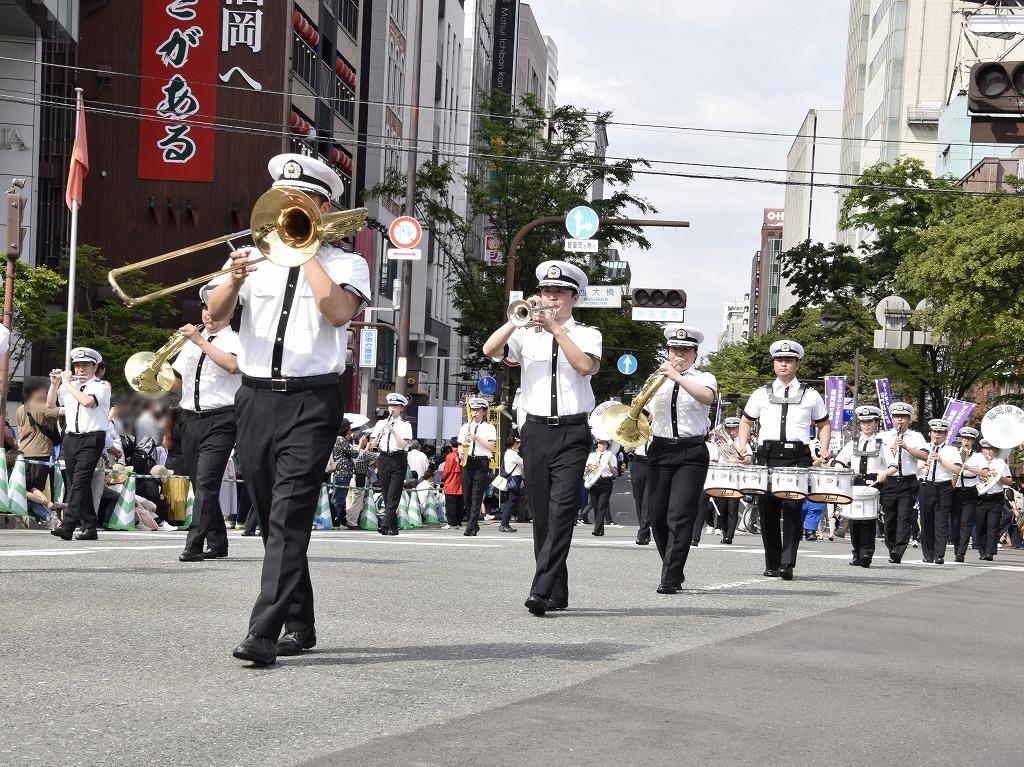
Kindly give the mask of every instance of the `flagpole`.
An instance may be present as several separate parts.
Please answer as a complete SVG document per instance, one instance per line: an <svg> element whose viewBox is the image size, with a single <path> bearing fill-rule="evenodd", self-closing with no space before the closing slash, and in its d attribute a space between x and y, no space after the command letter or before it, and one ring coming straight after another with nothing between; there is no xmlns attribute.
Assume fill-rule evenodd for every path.
<svg viewBox="0 0 1024 767"><path fill-rule="evenodd" d="M79 205L76 199L71 205L71 223L69 255L68 296L66 332L65 370L71 370L71 351L73 347L73 333L76 287L77 244L78 236L78 213ZM76 116L83 107L83 89L79 87L76 90ZM76 120L76 144L78 140L77 119Z"/></svg>

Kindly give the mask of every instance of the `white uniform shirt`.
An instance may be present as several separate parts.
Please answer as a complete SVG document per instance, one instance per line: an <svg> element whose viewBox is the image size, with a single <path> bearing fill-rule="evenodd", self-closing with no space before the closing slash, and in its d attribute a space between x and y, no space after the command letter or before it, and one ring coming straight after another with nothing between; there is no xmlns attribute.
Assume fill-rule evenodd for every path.
<svg viewBox="0 0 1024 767"><path fill-rule="evenodd" d="M479 423L471 422L464 423L460 429L458 436L459 444L469 444L467 453L469 457L483 457L490 459L493 454L493 450L488 449L471 439L471 435L477 435L485 441L496 441L497 436L495 427L485 420Z"/></svg>
<svg viewBox="0 0 1024 767"><path fill-rule="evenodd" d="M976 487L980 480L977 476L963 471L954 487L967 487L972 488ZM979 452L969 454L967 459L963 465L977 465L972 463L972 459L977 455L981 458L982 463L978 464L979 468L986 465L984 458Z"/></svg>
<svg viewBox="0 0 1024 767"><path fill-rule="evenodd" d="M802 385L796 378L786 387L777 377L771 385L775 396L780 397L788 396L794 401L788 405L772 403L764 386L759 387L749 398L744 408L744 414L749 420L760 420L759 438L762 443L766 441L780 441L810 443L810 431L812 424L827 419L828 413L825 403L818 391L807 387L798 405L795 401ZM785 440L782 440L781 428L783 408L786 408Z"/></svg>
<svg viewBox="0 0 1024 767"><path fill-rule="evenodd" d="M666 438L683 438L704 436L710 428L709 412L711 407L700 402L693 397L679 384L666 378L648 403L647 410L650 414L652 436ZM717 393L717 382L713 374L701 371L692 366L682 374L712 391ZM675 410L675 424L671 417Z"/></svg>
<svg viewBox="0 0 1024 767"><path fill-rule="evenodd" d="M971 455L968 459L965 465L979 469L987 467L997 475L1000 479L1012 476L1008 466L1004 460L996 457L990 464L980 452ZM1002 494L1007 487L1000 482L996 482L993 486L988 489L984 494L989 495ZM969 475L965 473L964 476L966 479ZM976 477L975 485L979 481Z"/></svg>
<svg viewBox="0 0 1024 767"><path fill-rule="evenodd" d="M936 458L932 460L930 467L928 461L919 461L919 469L918 474L919 480L940 483L944 482L949 483L953 475L939 462L938 457L952 464L961 464L962 462L959 451L952 446L944 443L937 446L929 442L925 448L930 454L935 454Z"/></svg>
<svg viewBox="0 0 1024 767"><path fill-rule="evenodd" d="M590 412L595 407L595 397L590 383L591 375L581 375L571 366L552 335L546 331L536 332L536 328L518 328L509 338L504 362L521 367L521 383L520 406L526 413L538 416L567 415ZM598 329L577 323L571 316L562 327L571 340L585 353L600 361L602 353L602 336ZM557 412L552 413L551 403L552 377L552 356L557 348L557 371L556 382Z"/></svg>
<svg viewBox="0 0 1024 767"><path fill-rule="evenodd" d="M918 467L918 459L912 455L905 449L895 449L894 445L897 438L897 430L891 429L881 434L887 453L888 466L897 466L897 476L913 477L917 475ZM917 449L924 449L928 446L923 434L913 430L908 430L903 435L904 445Z"/></svg>
<svg viewBox="0 0 1024 767"><path fill-rule="evenodd" d="M603 453L593 452L589 455L585 465L594 465L600 467L598 475L599 478L616 477L617 464L618 466L616 455L609 450L605 450Z"/></svg>
<svg viewBox="0 0 1024 767"><path fill-rule="evenodd" d="M424 452L417 450L410 450L408 453L408 469L415 474L421 480L430 478L429 465L429 460Z"/></svg>
<svg viewBox="0 0 1024 767"><path fill-rule="evenodd" d="M520 454L514 450L510 449L505 452L503 462L505 474L509 477L523 475L523 460Z"/></svg>
<svg viewBox="0 0 1024 767"><path fill-rule="evenodd" d="M58 403L65 408L65 417L68 433L84 433L98 431L106 432L108 428L111 388L107 382L94 377L76 386L79 390L94 397L97 403L97 407L86 407L81 405L63 382L58 390Z"/></svg>
<svg viewBox="0 0 1024 767"><path fill-rule="evenodd" d="M272 366L275 344L279 341L284 344L280 377L301 377L344 372L348 324L336 328L320 313L303 268L298 266L294 284L289 281L290 269L263 260L243 283L237 299L244 306L239 335L242 350L238 357L240 370L251 377L266 378L274 376ZM367 263L360 255L329 246L320 247L316 257L334 282L357 295L365 306L371 293ZM204 302L213 288L230 278L224 274L209 283L200 291ZM290 306L284 307L284 295L288 285L293 285L294 295ZM287 320L283 336L278 336L283 317ZM256 249L249 248L251 259L260 255Z"/></svg>
<svg viewBox="0 0 1024 767"><path fill-rule="evenodd" d="M371 443L380 436L377 448L381 453L402 452L405 448L400 447L397 440L391 432L387 430L388 419L382 419L376 423L371 433ZM392 421L394 432L404 440L408 441L413 439L411 422L404 420Z"/></svg>
<svg viewBox="0 0 1024 767"><path fill-rule="evenodd" d="M885 445L880 433L870 437L858 434L856 438L845 444L836 457L836 461L853 470L860 477L862 461L866 459L866 476L873 482L876 475L886 470L891 464L891 453ZM855 455L855 450L868 455L861 456Z"/></svg>
<svg viewBox="0 0 1024 767"><path fill-rule="evenodd" d="M207 356L197 344L188 342L177 355L172 367L181 376L182 382L181 404L182 409L192 411L204 411L233 405L235 393L240 385L240 376L226 371ZM228 326L214 334L212 344L215 348L238 357L241 353L241 347L238 335ZM196 405L197 369L199 374L198 383L198 409ZM209 340L210 335L204 332L203 338Z"/></svg>

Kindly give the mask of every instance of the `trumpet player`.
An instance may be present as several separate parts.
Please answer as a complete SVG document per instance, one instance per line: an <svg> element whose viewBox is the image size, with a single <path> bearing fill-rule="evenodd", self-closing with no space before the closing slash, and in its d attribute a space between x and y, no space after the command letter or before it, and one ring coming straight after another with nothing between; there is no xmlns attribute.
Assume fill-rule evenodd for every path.
<svg viewBox="0 0 1024 767"><path fill-rule="evenodd" d="M340 382L346 363L346 333L349 322L366 306L371 291L367 263L360 255L321 241L315 254L291 268L270 261L253 264L253 249L247 248L231 253L228 273L215 278L201 290L213 321L228 319L239 302L244 305L239 329L241 384L235 398L237 449L254 509L258 514L265 547L260 591L251 614L247 637L233 650L234 657L261 665L274 664L278 655L296 655L316 645L315 614L307 551L324 471L336 439L343 411ZM345 187L336 172L319 159L296 154L275 155L267 165L275 187L296 189L308 194L325 214L340 199Z"/></svg>
<svg viewBox="0 0 1024 767"><path fill-rule="evenodd" d="M880 503L884 518L886 546L889 552L889 563L899 564L910 542L916 516L915 503L917 499L919 486L917 475L918 461L927 458L926 442L922 434L909 428L914 411L910 404L903 402L895 402L889 405L893 428L882 433L883 444L888 453L887 458L894 470L880 490Z"/></svg>
<svg viewBox="0 0 1024 767"><path fill-rule="evenodd" d="M240 385L238 359L241 349L238 335L230 327L231 316L214 321L205 303L201 305L202 329L188 323L177 330L188 342L177 355L172 367L176 375L175 388L181 392L179 420L183 453L194 494L193 518L179 562L191 562L227 557L228 539L220 502L220 490L228 460L237 440L233 401Z"/></svg>
<svg viewBox="0 0 1024 767"><path fill-rule="evenodd" d="M740 456L747 450L754 423L760 422L760 441L756 455L757 463L771 467L811 467L810 434L813 425L821 446L821 458L828 461L831 430L826 406L820 394L796 378L805 351L801 344L790 340L780 340L770 344L770 353L776 378L753 393L744 407L738 438ZM780 577L785 580L792 580L803 524L802 501L784 500L767 493L759 498L761 531L765 552L765 577Z"/></svg>
<svg viewBox="0 0 1024 767"><path fill-rule="evenodd" d="M548 610L566 609L568 602L568 579L567 562L578 506L579 490L590 445L589 412L596 406L590 378L599 371L603 339L599 330L577 323L571 313L588 281L584 271L566 261L545 261L535 270L541 293L530 300L549 310L536 314L534 321L540 332L508 322L493 332L483 346L483 353L493 359L521 369L520 409L526 414L522 429L525 489L534 519L535 574L525 606L533 615L542 615Z"/></svg>
<svg viewBox="0 0 1024 767"><path fill-rule="evenodd" d="M50 386L47 396L47 407L55 407L58 403L64 410L66 430L61 449L70 486L67 506L62 523L50 533L64 540L71 540L77 526L82 528L75 540L97 540L96 508L93 490L93 478L104 448L108 429L111 387L95 376L96 368L103 361L100 353L88 347L77 347L71 351L72 370L53 370L50 374Z"/></svg>
<svg viewBox="0 0 1024 767"><path fill-rule="evenodd" d="M393 392L387 395L388 417L378 421L371 432L370 445L371 449L379 453L377 474L384 502L384 512L377 529L381 535L398 536L398 511L408 466L407 447L413 436L411 423L403 418L405 408L409 401L404 395Z"/></svg>
<svg viewBox="0 0 1024 767"><path fill-rule="evenodd" d="M717 381L712 374L700 370L695 366L699 344L704 340L704 334L693 326L669 323L664 329L668 359L655 372L663 378L662 383L648 403L652 438L647 452L649 469L648 486L651 525L654 539L663 563L657 594L678 594L685 579L684 568L693 537L694 525L699 524L698 513L703 510L703 487L710 459L705 437L710 427L709 409L717 394Z"/></svg>
<svg viewBox="0 0 1024 767"><path fill-rule="evenodd" d="M467 526L463 536L476 536L480 528L479 524L480 510L488 477L489 464L494 452L497 436L495 427L485 420L488 404L487 400L476 397L469 400L470 421L462 425L458 435L462 464L462 473L461 478L464 510L467 517Z"/></svg>
<svg viewBox="0 0 1024 767"><path fill-rule="evenodd" d="M929 420L930 441L925 450L925 457L919 468L919 500L921 524L921 547L923 562L943 565L949 532L948 528L953 494L951 479L961 471L962 461L959 451L946 443L949 426L947 421L941 417Z"/></svg>
<svg viewBox="0 0 1024 767"><path fill-rule="evenodd" d="M1004 503L1004 488L1012 485L1011 473L1006 462L998 456L998 449L985 439L980 439L981 452L973 454L963 466L964 471L979 478L980 483L971 490L979 496L972 515L976 530L975 537L979 558L984 561L992 561L998 549L998 534ZM970 532L970 525L965 519L964 526L961 530L961 544L965 552ZM963 556L957 555L957 561L964 561Z"/></svg>

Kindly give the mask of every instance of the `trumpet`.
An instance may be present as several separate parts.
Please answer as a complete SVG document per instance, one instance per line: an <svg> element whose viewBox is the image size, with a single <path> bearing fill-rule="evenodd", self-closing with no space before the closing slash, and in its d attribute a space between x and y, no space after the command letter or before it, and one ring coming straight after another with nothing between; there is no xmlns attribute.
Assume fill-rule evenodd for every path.
<svg viewBox="0 0 1024 767"><path fill-rule="evenodd" d="M534 325L537 317L541 314L556 311L552 308L542 307L537 304L524 300L517 300L510 303L507 312L507 318L509 322L518 328L528 327L533 325L536 332L543 332L542 328Z"/></svg>
<svg viewBox="0 0 1024 767"><path fill-rule="evenodd" d="M291 268L302 264L314 257L322 244L356 233L366 226L367 208L361 208L325 214L311 197L300 190L288 188L272 188L258 198L251 212L251 228L110 270L107 281L128 307L154 300L202 284L234 270L233 266L140 296L132 296L118 283L118 277L123 274L142 270L150 266L224 243L233 248L232 241L250 235L261 256L250 261L250 265L266 260L278 265Z"/></svg>
<svg viewBox="0 0 1024 767"><path fill-rule="evenodd" d="M147 398L158 398L170 391L176 378L168 360L178 354L189 339L179 332L175 332L166 343L155 352L141 351L130 356L125 365L125 377L132 388ZM199 325L197 329L201 332L205 326Z"/></svg>

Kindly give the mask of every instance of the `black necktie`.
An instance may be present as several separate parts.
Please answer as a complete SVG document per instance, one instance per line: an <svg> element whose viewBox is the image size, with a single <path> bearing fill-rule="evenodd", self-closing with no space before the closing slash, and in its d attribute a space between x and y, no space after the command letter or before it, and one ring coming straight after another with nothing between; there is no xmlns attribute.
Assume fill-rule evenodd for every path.
<svg viewBox="0 0 1024 767"><path fill-rule="evenodd" d="M679 438L677 416L677 403L680 387L679 383L674 383L671 401L671 411L672 433L673 438Z"/></svg>
<svg viewBox="0 0 1024 767"><path fill-rule="evenodd" d="M787 438L786 433L786 426L788 414L789 404L787 401L782 404L780 427L780 433L779 440L785 442ZM789 386L786 386L784 392L784 398L788 400Z"/></svg>
<svg viewBox="0 0 1024 767"><path fill-rule="evenodd" d="M559 348L557 340L554 336L552 342L551 371L550 404L550 408L549 415L556 416L559 414L557 401L558 383L557 375L558 371L558 356Z"/></svg>
<svg viewBox="0 0 1024 767"><path fill-rule="evenodd" d="M75 426L74 430L76 433L80 433L79 422L79 417L81 410L82 406L80 402L76 398L75 422ZM79 388L80 393L85 391L85 384L81 384Z"/></svg>
<svg viewBox="0 0 1024 767"><path fill-rule="evenodd" d="M476 435L478 428L478 424L473 424L472 434L470 440L470 455L475 457L475 451L476 441L474 438Z"/></svg>
<svg viewBox="0 0 1024 767"><path fill-rule="evenodd" d="M935 457L932 463L931 481L934 482L936 481L936 474L939 462L937 454L939 449L939 446L933 443L932 452Z"/></svg>
<svg viewBox="0 0 1024 767"><path fill-rule="evenodd" d="M195 375L194 392L194 407L196 412L201 412L200 403L200 383L202 367L207 355L205 351L203 351L200 356L198 361ZM206 340L211 343L212 343L216 335L212 335Z"/></svg>

